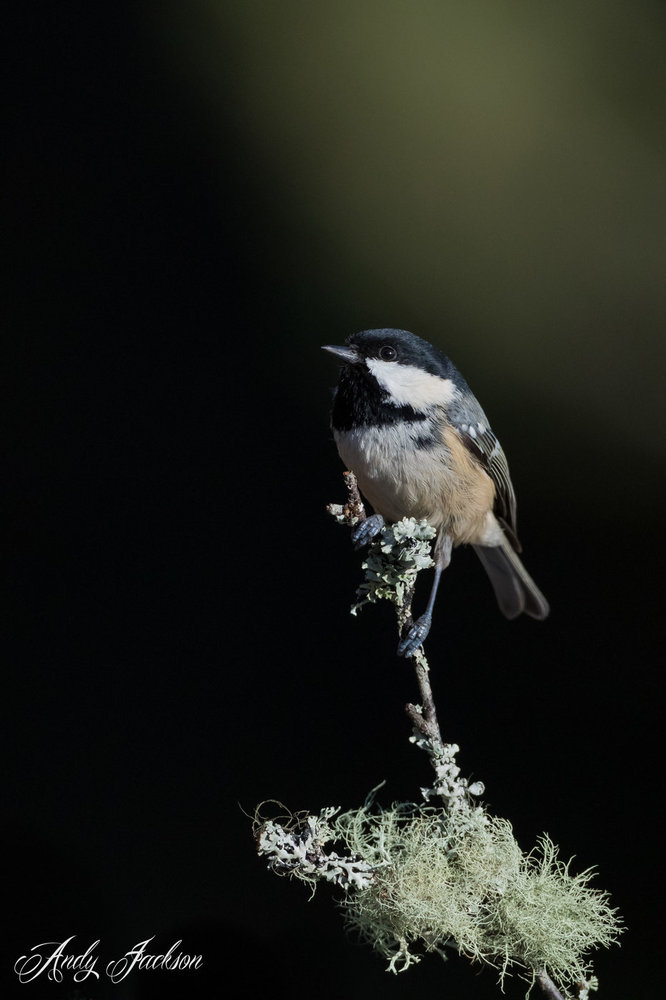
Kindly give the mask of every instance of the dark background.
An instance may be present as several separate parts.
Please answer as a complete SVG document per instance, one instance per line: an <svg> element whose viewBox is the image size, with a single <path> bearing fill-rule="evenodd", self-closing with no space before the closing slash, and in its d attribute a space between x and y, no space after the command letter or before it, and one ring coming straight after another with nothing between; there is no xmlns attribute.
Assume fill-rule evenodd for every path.
<svg viewBox="0 0 666 1000"><path fill-rule="evenodd" d="M443 587L429 645L443 734L460 745L463 772L484 781L491 810L510 819L525 850L546 830L580 871L594 865L629 927L620 948L595 956L603 1000L661 997L660 809L663 522L663 392L666 22L658 3L451 3L249 3L22 4L6 22L7 180L3 183L9 436L6 548L10 554L3 715L6 996L96 998L251 996L288 989L292 996L497 997L495 975L430 956L402 977L386 975L381 959L347 938L325 887L309 902L304 888L273 877L254 854L249 814L261 800L275 797L294 809L357 805L384 778L383 801L414 798L429 779L425 758L410 746L403 704L417 694L409 666L395 658L391 610L380 607L349 617L360 561L323 508L344 494L326 417L336 368L318 348L371 325L404 326L436 342L461 366L506 447L516 487L526 563L553 605L549 622L504 622L474 555L459 551ZM162 951L178 938L205 962L197 973L136 973L123 983L16 985L12 963L37 943L73 935L81 951L99 937L100 965L154 934ZM525 994L514 980L508 998Z"/></svg>

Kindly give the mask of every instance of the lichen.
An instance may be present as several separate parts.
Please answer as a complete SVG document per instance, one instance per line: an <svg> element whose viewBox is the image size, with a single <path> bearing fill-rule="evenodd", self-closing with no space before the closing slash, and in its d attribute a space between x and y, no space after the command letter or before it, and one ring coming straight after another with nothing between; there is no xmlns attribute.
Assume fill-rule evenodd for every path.
<svg viewBox="0 0 666 1000"><path fill-rule="evenodd" d="M277 874L296 877L310 886L313 894L319 881L325 880L346 890L351 888L361 890L369 886L376 875L373 865L356 853L349 855L340 855L334 851L325 851L324 846L336 836L328 821L339 811L335 806L325 809L317 816L304 813L293 814L288 811L276 819L261 818L261 806L256 809L254 826L258 854L266 859L267 866Z"/></svg>
<svg viewBox="0 0 666 1000"><path fill-rule="evenodd" d="M587 954L594 947L610 945L617 937L620 925L605 892L590 888L591 870L572 876L548 837L543 837L534 851L524 855L514 837L510 824L479 809L463 817L432 806L399 805L384 811L353 810L337 817L332 824L332 835L340 837L346 848L374 864L381 863L370 886L342 899L347 924L387 959L390 971L404 971L426 951L442 953L449 945L472 960L498 968L501 980L512 971L533 983L535 970L544 969L565 987L583 981L589 973Z"/></svg>
<svg viewBox="0 0 666 1000"><path fill-rule="evenodd" d="M352 614L356 614L366 604L388 599L398 607L402 607L407 592L413 587L419 572L434 565L431 555L432 542L437 532L425 521L417 521L413 518L406 518L396 523L384 526L378 536L370 545L367 555L362 564L364 579L357 591L357 602L351 607Z"/></svg>

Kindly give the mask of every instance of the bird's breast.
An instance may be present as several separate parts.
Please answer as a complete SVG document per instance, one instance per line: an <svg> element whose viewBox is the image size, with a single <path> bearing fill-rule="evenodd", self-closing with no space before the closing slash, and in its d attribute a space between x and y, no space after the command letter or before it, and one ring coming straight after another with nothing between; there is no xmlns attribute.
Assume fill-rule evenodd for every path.
<svg viewBox="0 0 666 1000"><path fill-rule="evenodd" d="M492 514L494 487L491 480L466 451L455 431L442 432L437 420L426 419L380 427L362 426L343 431L333 430L341 460L356 475L360 490L375 510L391 523L406 517L426 519L437 529L443 528L453 536L454 543L489 541L489 533L494 533L496 522Z"/></svg>

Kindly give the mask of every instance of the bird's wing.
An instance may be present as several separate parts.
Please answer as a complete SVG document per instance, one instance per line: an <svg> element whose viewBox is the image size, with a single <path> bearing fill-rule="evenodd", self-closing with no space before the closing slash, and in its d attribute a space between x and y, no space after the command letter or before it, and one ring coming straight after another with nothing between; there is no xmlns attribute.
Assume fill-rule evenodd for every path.
<svg viewBox="0 0 666 1000"><path fill-rule="evenodd" d="M495 486L495 497L494 512L504 527L516 551L520 551L521 547L517 537L517 523L516 500L505 455L498 440L488 425L481 410L481 419L475 414L465 414L464 418L459 414L451 414L452 424L467 449L477 460L491 478Z"/></svg>

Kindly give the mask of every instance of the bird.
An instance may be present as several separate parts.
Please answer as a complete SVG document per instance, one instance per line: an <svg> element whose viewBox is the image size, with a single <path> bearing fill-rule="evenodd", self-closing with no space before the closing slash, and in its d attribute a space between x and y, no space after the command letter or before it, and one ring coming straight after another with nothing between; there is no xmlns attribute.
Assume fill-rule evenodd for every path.
<svg viewBox="0 0 666 1000"><path fill-rule="evenodd" d="M357 480L359 490L375 512L354 528L352 538L357 548L370 543L386 525L408 517L427 521L436 531L433 553L434 577L426 609L399 642L398 656L412 657L430 632L436 596L443 571L449 566L453 549L461 545L472 545L490 579L500 611L510 620L524 614L541 621L549 615L549 604L526 570L518 554L523 550L517 536L516 499L505 454L481 406L453 362L434 345L409 331L388 328L363 330L348 337L345 346L326 345L322 347L342 363L333 397L330 423L339 456Z"/></svg>

